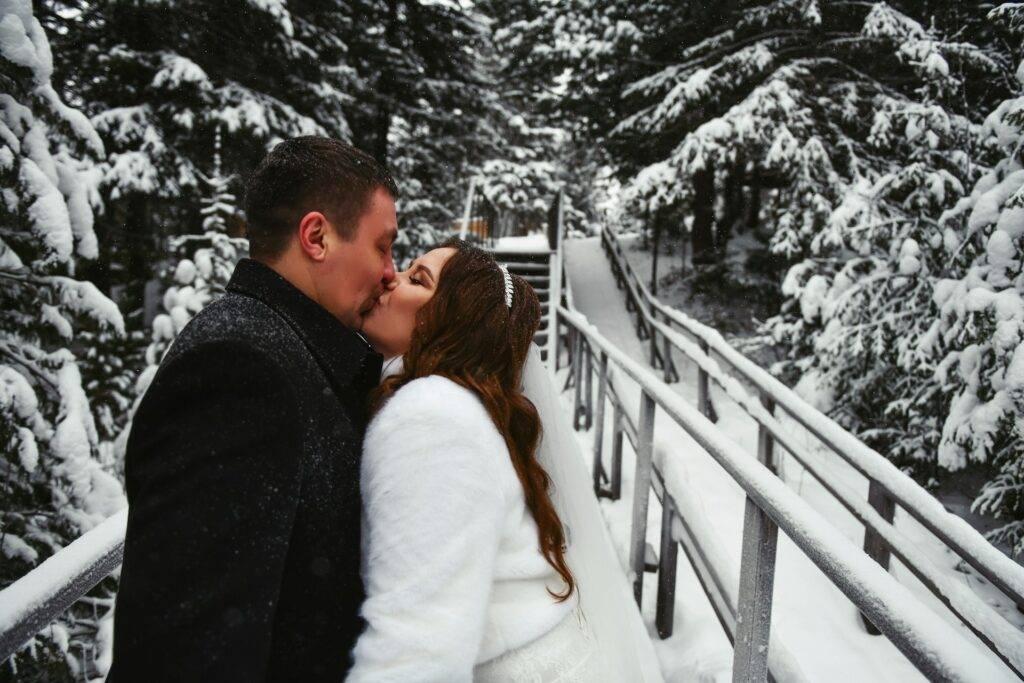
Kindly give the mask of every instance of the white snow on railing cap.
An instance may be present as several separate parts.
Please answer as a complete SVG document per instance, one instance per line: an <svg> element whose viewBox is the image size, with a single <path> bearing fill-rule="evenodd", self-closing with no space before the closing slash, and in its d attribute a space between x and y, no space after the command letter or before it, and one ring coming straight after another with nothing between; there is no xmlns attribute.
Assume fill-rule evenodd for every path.
<svg viewBox="0 0 1024 683"><path fill-rule="evenodd" d="M757 460L749 457L682 397L665 384L650 370L631 358L607 340L579 313L560 307L559 314L585 335L636 381L718 461L747 493L803 551L889 638L925 674L941 680L984 681L1005 680L1008 674L1007 670L996 664L970 640L914 597L911 592L864 553Z"/></svg>
<svg viewBox="0 0 1024 683"><path fill-rule="evenodd" d="M663 314L668 316L689 332L705 341L711 349L757 386L761 386L780 407L806 426L832 442L831 446L841 451L869 476L891 491L903 507L916 510L926 521L945 533L968 554L975 557L1020 595L1024 595L1024 568L997 549L963 519L947 511L941 503L882 455L865 444L801 398L791 389L736 350L715 330L662 303L650 293L641 279L636 277L628 263L621 259L621 263L632 278L640 294ZM616 237L608 231L607 237L618 248Z"/></svg>

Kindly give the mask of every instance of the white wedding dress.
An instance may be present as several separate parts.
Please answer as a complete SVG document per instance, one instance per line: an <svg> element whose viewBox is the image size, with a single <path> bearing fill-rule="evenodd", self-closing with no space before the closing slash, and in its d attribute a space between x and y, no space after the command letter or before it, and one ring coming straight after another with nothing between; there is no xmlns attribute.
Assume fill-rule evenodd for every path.
<svg viewBox="0 0 1024 683"><path fill-rule="evenodd" d="M505 653L474 668L473 679L475 683L590 683L608 680L601 668L601 658L593 634L578 606L550 631L528 644Z"/></svg>
<svg viewBox="0 0 1024 683"><path fill-rule="evenodd" d="M508 653L506 665L499 662L489 681L530 681L534 683L611 682L649 683L663 680L657 665L653 646L634 602L631 589L612 546L577 439L562 406L551 375L540 357L539 348L533 345L524 370L524 393L533 402L541 417L544 432L536 457L551 479L553 503L566 531L567 543L566 560L575 578L579 601L570 623L564 622L552 632L516 652ZM557 660L563 663L562 670L553 664Z"/></svg>

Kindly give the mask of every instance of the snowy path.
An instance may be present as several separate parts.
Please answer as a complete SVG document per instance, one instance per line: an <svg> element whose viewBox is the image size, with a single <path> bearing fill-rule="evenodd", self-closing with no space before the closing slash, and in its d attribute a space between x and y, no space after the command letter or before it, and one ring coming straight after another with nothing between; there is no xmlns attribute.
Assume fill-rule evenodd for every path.
<svg viewBox="0 0 1024 683"><path fill-rule="evenodd" d="M924 680L920 673L882 636L868 636L852 604L785 536L780 533L772 630L809 680L851 681L856 680L889 681ZM668 458L661 466L676 493L682 514L707 547L712 560L726 581L738 582L744 495L730 477L684 432L661 416L656 425L657 449ZM653 636L667 681L730 681L732 650L682 552L680 556L676 598L675 634L664 642ZM634 357L646 363L646 344L637 339L621 292L616 287L598 237L566 242L567 273L577 307L604 335ZM791 459L780 457L780 472L784 480L856 544L861 544L863 528ZM713 385L711 394L720 417L718 426L754 457L757 435L755 422ZM623 563L627 555L632 483L631 452L626 441L622 501L601 501ZM910 519L898 514L896 522L927 550L932 559L955 571L945 550L936 546ZM855 481L860 477L836 457L818 453L835 478L866 496L866 483ZM696 405L696 366L677 355L675 359L683 379L674 388ZM655 576L648 573L645 585L644 616L653 635ZM939 604L899 565L893 573L930 604ZM648 539L657 539L661 513L656 498L652 497ZM639 388L625 379L627 403L639 405ZM586 449L591 449L591 434L580 434ZM957 573L962 581L978 581L971 576ZM604 433L610 435L610 423Z"/></svg>

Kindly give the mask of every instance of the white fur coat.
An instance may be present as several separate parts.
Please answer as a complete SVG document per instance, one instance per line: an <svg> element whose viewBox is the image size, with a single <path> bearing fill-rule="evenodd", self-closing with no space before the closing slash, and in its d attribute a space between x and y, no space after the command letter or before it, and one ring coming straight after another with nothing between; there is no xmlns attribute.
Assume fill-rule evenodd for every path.
<svg viewBox="0 0 1024 683"><path fill-rule="evenodd" d="M447 379L435 376L416 379L397 391L370 423L365 440L361 480L363 503L363 574L368 595L361 611L368 623L353 652L354 662L348 682L471 681L474 666L535 639L557 625L573 606L573 599L557 604L546 588L561 592L564 584L538 550L537 527L527 507L506 446L480 400L472 392Z"/></svg>

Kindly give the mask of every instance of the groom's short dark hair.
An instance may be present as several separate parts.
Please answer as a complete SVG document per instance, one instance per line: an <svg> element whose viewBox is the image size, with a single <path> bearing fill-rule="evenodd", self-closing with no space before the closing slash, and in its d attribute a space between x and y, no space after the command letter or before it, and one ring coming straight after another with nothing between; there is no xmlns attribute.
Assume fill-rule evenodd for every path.
<svg viewBox="0 0 1024 683"><path fill-rule="evenodd" d="M322 211L336 227L344 239L354 238L360 217L366 210L373 192L381 186L395 199L399 198L397 186L387 169L368 154L349 144L328 137L306 136L286 140L278 144L268 153L249 177L246 188L245 209L251 256L258 259L274 258L283 253L298 223L305 214L311 211Z"/></svg>

